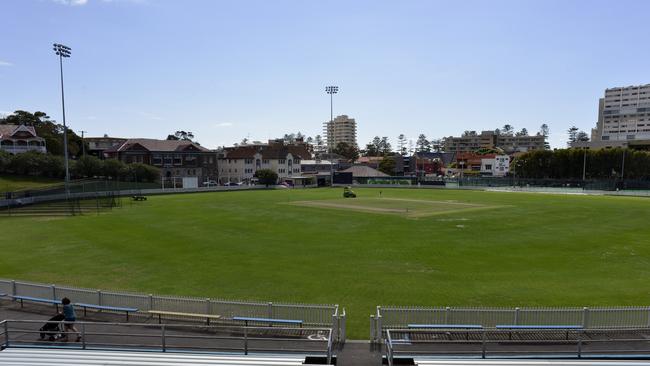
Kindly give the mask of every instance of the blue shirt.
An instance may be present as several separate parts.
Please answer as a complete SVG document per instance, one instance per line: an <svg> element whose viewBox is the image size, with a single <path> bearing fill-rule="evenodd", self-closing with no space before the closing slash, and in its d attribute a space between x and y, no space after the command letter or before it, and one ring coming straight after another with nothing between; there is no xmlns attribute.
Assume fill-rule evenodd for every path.
<svg viewBox="0 0 650 366"><path fill-rule="evenodd" d="M66 322L67 321L74 321L76 320L76 316L75 311L71 303L66 305L63 305L63 314Z"/></svg>

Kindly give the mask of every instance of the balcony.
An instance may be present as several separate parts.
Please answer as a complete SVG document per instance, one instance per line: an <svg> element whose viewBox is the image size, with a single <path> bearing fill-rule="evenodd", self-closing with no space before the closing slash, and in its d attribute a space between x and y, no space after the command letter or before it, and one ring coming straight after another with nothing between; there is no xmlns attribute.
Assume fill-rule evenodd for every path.
<svg viewBox="0 0 650 366"><path fill-rule="evenodd" d="M32 145L34 146L25 145L17 146L19 145L14 146L10 145L0 145L0 150L6 151L7 152L11 154L17 154L24 153L30 151L37 151L42 153L46 153L46 147L44 146L38 146Z"/></svg>

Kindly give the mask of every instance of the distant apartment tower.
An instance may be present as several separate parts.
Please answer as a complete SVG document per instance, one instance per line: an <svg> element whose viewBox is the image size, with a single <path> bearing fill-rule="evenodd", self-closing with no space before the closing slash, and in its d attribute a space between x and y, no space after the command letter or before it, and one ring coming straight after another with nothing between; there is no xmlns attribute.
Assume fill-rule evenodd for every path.
<svg viewBox="0 0 650 366"><path fill-rule="evenodd" d="M505 153L524 152L534 150L540 150L545 148L545 143L546 137L542 135L536 135L532 136L528 135L517 136L517 135L498 134L493 131L483 131L479 134L474 132L464 136L458 137L449 137L444 140L445 152L454 152L458 153L471 152L481 149L490 149L501 148Z"/></svg>
<svg viewBox="0 0 650 366"><path fill-rule="evenodd" d="M344 142L353 146L357 146L356 135L356 120L345 115L339 115L331 121L325 122L323 131L326 138L326 140L328 151L332 151L339 143Z"/></svg>
<svg viewBox="0 0 650 366"><path fill-rule="evenodd" d="M591 132L591 142L575 142L570 146L577 147L602 148L621 147L632 145L648 145L650 138L650 84L634 86L609 88L605 90L604 98L599 99L598 119L596 127Z"/></svg>

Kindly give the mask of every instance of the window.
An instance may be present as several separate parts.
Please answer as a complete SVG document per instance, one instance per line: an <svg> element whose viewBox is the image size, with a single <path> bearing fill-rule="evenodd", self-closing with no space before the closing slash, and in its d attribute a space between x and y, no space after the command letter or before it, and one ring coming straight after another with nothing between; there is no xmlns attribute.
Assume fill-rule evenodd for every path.
<svg viewBox="0 0 650 366"><path fill-rule="evenodd" d="M245 164L251 164L253 163L253 159L245 159Z"/></svg>
<svg viewBox="0 0 650 366"><path fill-rule="evenodd" d="M154 154L153 157L153 162L152 160L153 165L162 165L162 155L158 154Z"/></svg>
<svg viewBox="0 0 650 366"><path fill-rule="evenodd" d="M267 159L263 159L263 164L269 164L269 160Z"/></svg>
<svg viewBox="0 0 650 366"><path fill-rule="evenodd" d="M278 162L278 164L285 164L286 162L286 160L284 159L279 159Z"/></svg>

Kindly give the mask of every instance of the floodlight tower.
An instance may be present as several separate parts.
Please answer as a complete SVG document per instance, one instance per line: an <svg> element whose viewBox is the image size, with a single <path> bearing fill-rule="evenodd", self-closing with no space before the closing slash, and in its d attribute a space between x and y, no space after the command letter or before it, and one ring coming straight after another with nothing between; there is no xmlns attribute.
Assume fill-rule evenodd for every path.
<svg viewBox="0 0 650 366"><path fill-rule="evenodd" d="M63 70L62 65L62 59L70 57L71 53L71 48L64 45L56 43L52 45L56 55L58 55L60 60L60 74L61 88L62 108L62 112L64 131L63 135L64 153L65 175L65 182L66 194L69 190L69 182L70 178L69 176L68 153L67 129L65 113L64 90Z"/></svg>
<svg viewBox="0 0 650 366"><path fill-rule="evenodd" d="M333 128L333 95L338 93L339 87L330 85L325 88L326 93L330 95L330 122L328 130L328 134L330 136L329 128ZM330 158L331 186L333 186L333 161L331 155ZM328 136L328 150L331 154L333 149L329 141L330 137Z"/></svg>
<svg viewBox="0 0 650 366"><path fill-rule="evenodd" d="M326 86L325 90L328 95L329 93L330 97L330 108L331 114L330 123L330 127L333 121L333 95L338 93L339 87L337 86ZM328 149L331 154L331 152L332 148L328 140L329 149L328 147Z"/></svg>

